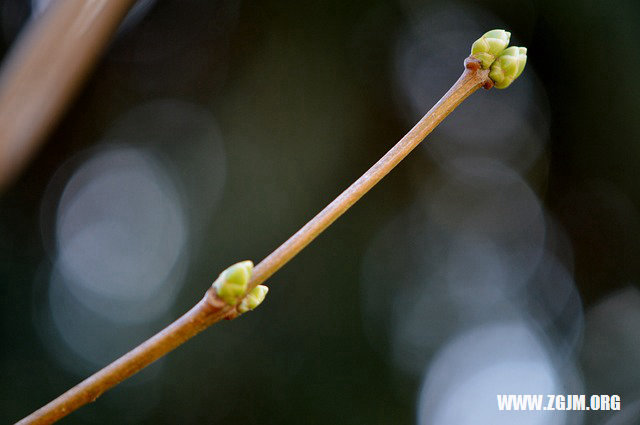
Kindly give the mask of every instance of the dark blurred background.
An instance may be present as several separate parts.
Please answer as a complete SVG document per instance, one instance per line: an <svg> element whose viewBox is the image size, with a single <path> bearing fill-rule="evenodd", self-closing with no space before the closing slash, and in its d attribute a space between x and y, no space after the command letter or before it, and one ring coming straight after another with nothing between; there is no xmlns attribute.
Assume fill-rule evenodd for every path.
<svg viewBox="0 0 640 425"><path fill-rule="evenodd" d="M510 29L513 44L528 46L528 69L508 90L477 91L387 178L271 280L268 299L256 312L215 326L61 423L173 424L220 423L259 424L640 424L640 101L640 5L635 1L375 1L267 2L146 0L133 10L77 99L20 178L0 198L0 278L2 329L0 415L2 422L17 421L162 328L194 304L221 270L240 259L261 260L371 165L427 111L458 77L472 41L491 28ZM495 394L621 394L621 412L497 412ZM48 1L0 1L1 47L6 55L22 25Z"/></svg>

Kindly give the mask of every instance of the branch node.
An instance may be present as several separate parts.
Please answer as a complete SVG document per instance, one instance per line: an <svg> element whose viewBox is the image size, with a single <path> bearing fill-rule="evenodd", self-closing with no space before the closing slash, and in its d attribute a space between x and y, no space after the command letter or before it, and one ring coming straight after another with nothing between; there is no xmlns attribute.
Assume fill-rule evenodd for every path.
<svg viewBox="0 0 640 425"><path fill-rule="evenodd" d="M464 61L464 65L466 69L473 71L477 71L481 69L482 69L482 62L478 59L472 56L468 56Z"/></svg>

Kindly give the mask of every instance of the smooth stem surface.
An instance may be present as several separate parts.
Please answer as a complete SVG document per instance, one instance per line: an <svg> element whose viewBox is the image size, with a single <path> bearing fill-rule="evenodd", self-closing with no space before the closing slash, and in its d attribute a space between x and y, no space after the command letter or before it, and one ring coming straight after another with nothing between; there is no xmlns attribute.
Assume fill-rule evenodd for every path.
<svg viewBox="0 0 640 425"><path fill-rule="evenodd" d="M423 140L432 130L464 100L476 90L486 84L488 80L488 71L477 69L477 63L468 61L465 70L459 79L450 89L404 137L364 174L310 221L278 248L268 256L254 268L252 279L249 285L250 289L262 283L296 255L382 179Z"/></svg>
<svg viewBox="0 0 640 425"><path fill-rule="evenodd" d="M105 1L65 0L50 3L44 12L26 25L14 47L4 61L0 78L0 190L4 190L25 165L66 110L67 106L79 89L95 63L135 0L111 0Z"/></svg>
<svg viewBox="0 0 640 425"><path fill-rule="evenodd" d="M255 267L248 291L267 279L297 254L383 178L405 157L450 113L465 99L477 89L490 83L487 70L480 70L477 61L467 60L465 70L460 78L442 98L396 145L355 182L302 228ZM225 318L231 319L237 316L236 307L226 305L210 287L201 301L185 314L166 328L128 353L69 390L51 402L22 420L17 424L50 424L65 416L85 404L94 400L104 392L177 347L209 326Z"/></svg>

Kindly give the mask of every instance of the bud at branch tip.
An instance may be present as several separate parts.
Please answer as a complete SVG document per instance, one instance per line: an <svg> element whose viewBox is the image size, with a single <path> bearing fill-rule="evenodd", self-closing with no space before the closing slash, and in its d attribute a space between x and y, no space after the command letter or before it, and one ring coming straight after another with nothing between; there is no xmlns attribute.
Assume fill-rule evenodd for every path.
<svg viewBox="0 0 640 425"><path fill-rule="evenodd" d="M527 60L527 49L523 47L512 46L508 47L511 34L504 30L496 29L487 32L481 37L473 43L470 56L480 61L483 69L490 69L489 76L493 82L495 87L500 89L508 87L523 71Z"/></svg>

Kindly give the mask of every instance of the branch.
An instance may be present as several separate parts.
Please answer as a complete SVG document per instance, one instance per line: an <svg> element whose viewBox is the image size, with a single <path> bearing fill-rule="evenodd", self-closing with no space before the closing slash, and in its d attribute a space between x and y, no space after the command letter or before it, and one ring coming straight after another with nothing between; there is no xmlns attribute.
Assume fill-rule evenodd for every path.
<svg viewBox="0 0 640 425"><path fill-rule="evenodd" d="M473 55L465 60L465 70L453 86L421 120L392 148L364 174L295 234L252 269L252 263L248 261L239 263L225 270L193 308L166 328L131 351L22 420L17 424L51 424L85 404L95 400L104 392L166 354L211 325L223 319L233 319L243 312L258 305L266 293L266 289L255 296L255 288L265 281L303 249L383 178L403 159L447 116L463 101L480 87L491 88L495 82L489 77L491 64L499 58L499 53L506 48L506 44L497 52L494 44L486 48L481 60L473 49ZM510 63L507 59L501 66L509 72ZM486 66L487 54L492 54L493 58ZM252 304L247 308L247 300L253 296ZM483 40L494 31L485 34L479 41Z"/></svg>
<svg viewBox="0 0 640 425"><path fill-rule="evenodd" d="M16 46L5 59L0 77L0 191L4 189L16 176L65 111L67 105L76 93L127 12L135 0L112 0L106 1L66 0L51 3L41 16L30 22L22 32Z"/></svg>

